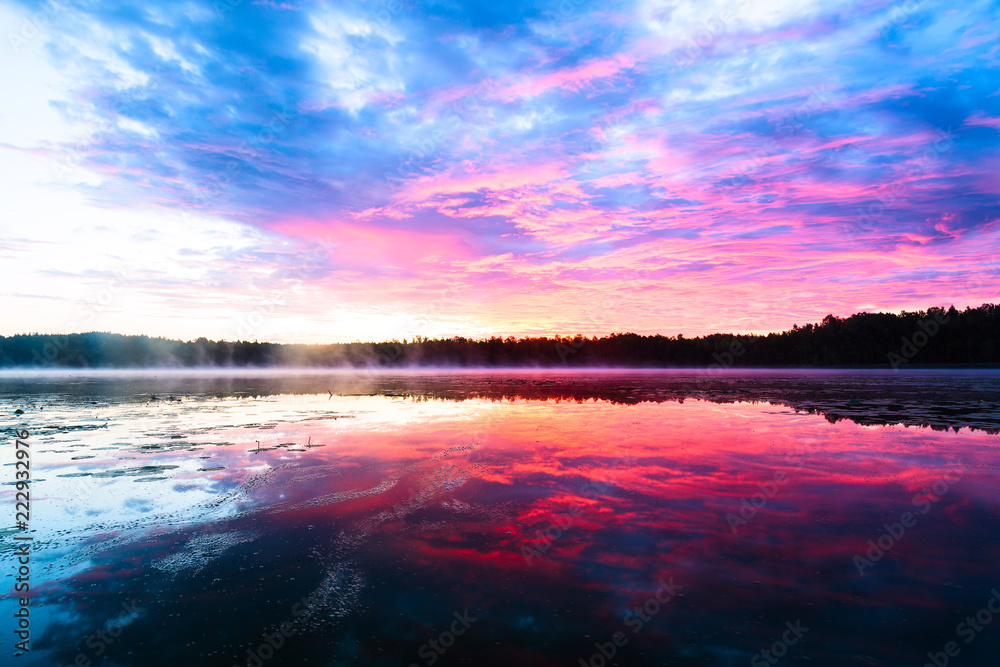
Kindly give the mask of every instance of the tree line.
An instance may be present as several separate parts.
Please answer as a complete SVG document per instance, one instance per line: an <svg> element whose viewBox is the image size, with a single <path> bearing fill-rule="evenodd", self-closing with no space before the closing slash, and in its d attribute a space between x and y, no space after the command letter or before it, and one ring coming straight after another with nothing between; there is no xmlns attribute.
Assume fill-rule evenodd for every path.
<svg viewBox="0 0 1000 667"><path fill-rule="evenodd" d="M577 336L472 339L463 337L308 345L198 339L190 341L96 332L60 335L35 333L0 337L0 367L131 368L256 367L337 367L360 368L385 367L709 367L852 367L977 366L1000 365L1000 305L987 304L974 308L931 308L926 311L891 313L858 313L842 319L829 315L820 322L765 335L717 334L695 337L615 333L601 338Z"/></svg>

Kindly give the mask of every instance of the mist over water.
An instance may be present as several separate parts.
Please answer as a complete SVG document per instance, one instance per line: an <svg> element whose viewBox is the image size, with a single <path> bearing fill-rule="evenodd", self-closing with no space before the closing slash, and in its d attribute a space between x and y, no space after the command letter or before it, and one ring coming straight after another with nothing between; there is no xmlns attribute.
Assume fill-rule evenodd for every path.
<svg viewBox="0 0 1000 667"><path fill-rule="evenodd" d="M990 665L1000 649L1000 631L989 624L970 635L956 626L985 606L998 585L1000 374L988 372L688 372L653 372L238 373L6 374L0 378L0 408L7 441L27 429L31 448L31 653L12 659L24 665L494 665L770 665L767 655L794 664L922 665L952 642L961 650L955 664ZM8 577L0 610L0 652L13 656L13 577ZM14 520L14 447L4 447L1 491ZM14 561L9 529L2 544L5 563Z"/></svg>

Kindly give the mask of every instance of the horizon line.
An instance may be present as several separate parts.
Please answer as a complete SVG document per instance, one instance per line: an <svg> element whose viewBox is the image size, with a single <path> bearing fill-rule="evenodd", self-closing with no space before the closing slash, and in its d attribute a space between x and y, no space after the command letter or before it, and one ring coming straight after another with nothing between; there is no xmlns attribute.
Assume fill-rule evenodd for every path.
<svg viewBox="0 0 1000 667"><path fill-rule="evenodd" d="M203 339L210 343L244 343L295 346L413 344L422 342L464 340L472 342L506 341L512 338L516 341L539 340L600 340L618 336L661 337L671 339L697 340L717 336L748 337L766 337L773 334L783 334L809 327L819 327L829 318L842 321L855 317L869 315L888 315L897 316L929 314L934 311L961 311L952 304L947 307L941 306L931 306L924 310L908 311L860 311L844 317L829 314L819 322L807 322L801 326L796 323L790 329L753 333L735 333L721 331L689 337L683 333L671 335L660 333L639 333L632 331L616 331L599 335L593 334L589 336L578 333L573 335L545 334L515 336L511 334L504 336L494 334L487 338L479 338L456 334L449 337L430 337L418 335L399 339L338 342L283 342L253 339L210 339L204 336L191 339L169 338L161 335L120 333L111 331L87 331L64 333L51 333L31 332L0 335L0 339L12 338L20 336L44 336L107 335L127 337L142 337L180 343L195 343ZM964 310L974 310L997 305L990 302L985 302L977 306L966 306Z"/></svg>

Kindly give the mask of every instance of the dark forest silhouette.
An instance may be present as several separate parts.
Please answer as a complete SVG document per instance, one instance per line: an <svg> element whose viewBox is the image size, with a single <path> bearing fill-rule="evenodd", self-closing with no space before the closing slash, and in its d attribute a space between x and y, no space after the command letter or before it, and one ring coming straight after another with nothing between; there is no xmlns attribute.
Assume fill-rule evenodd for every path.
<svg viewBox="0 0 1000 667"><path fill-rule="evenodd" d="M467 339L463 337L362 343L310 345L239 341L210 341L202 337L192 342L97 332L65 335L25 334L0 338L0 367L140 368L151 367L626 367L668 368L673 367L887 367L1000 365L1000 305L987 304L965 310L934 308L925 311L893 313L860 313L842 319L829 315L820 322L765 335L715 334L694 338L618 333L601 338L559 337Z"/></svg>

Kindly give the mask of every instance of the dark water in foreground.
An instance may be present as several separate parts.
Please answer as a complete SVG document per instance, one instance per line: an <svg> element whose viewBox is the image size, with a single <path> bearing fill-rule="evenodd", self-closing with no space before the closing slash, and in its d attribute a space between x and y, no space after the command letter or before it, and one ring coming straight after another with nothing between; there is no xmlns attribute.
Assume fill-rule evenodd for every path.
<svg viewBox="0 0 1000 667"><path fill-rule="evenodd" d="M712 378L680 373L535 374L493 372L472 374L212 378L208 376L0 378L4 527L15 521L15 429L27 430L31 470L30 532L5 528L0 553L5 578L0 613L0 650L3 665L403 665L772 665L997 665L1000 648L1000 373L847 374L731 373ZM30 653L15 658L17 545L30 534Z"/></svg>

